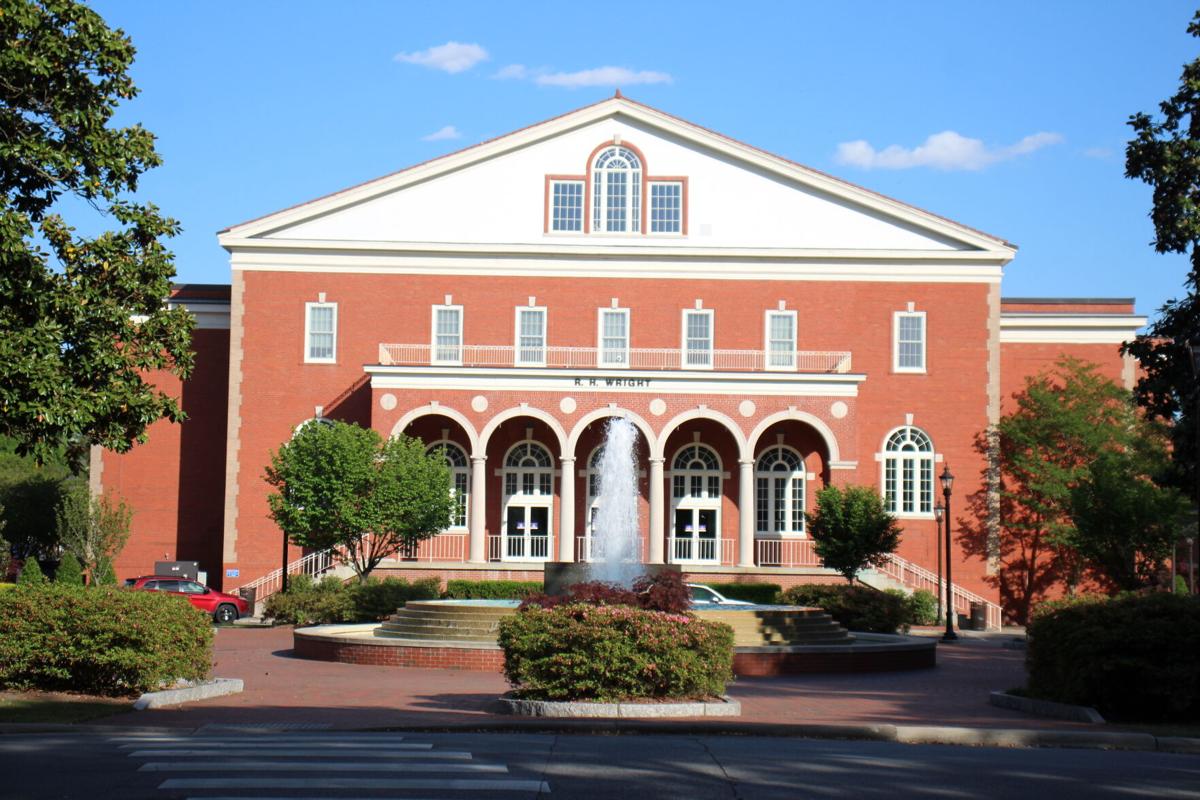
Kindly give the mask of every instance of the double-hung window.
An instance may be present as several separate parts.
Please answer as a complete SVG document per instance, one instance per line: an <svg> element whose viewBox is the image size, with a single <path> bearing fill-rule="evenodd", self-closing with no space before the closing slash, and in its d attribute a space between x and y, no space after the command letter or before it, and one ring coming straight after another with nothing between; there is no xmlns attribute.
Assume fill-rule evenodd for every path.
<svg viewBox="0 0 1200 800"><path fill-rule="evenodd" d="M677 181L663 182L653 182L649 183L650 205L649 233L682 233L683 184Z"/></svg>
<svg viewBox="0 0 1200 800"><path fill-rule="evenodd" d="M580 180L552 180L550 188L551 198L551 215L549 229L553 232L583 232L583 214L584 182Z"/></svg>
<svg viewBox="0 0 1200 800"><path fill-rule="evenodd" d="M335 363L336 355L337 303L305 303L305 353L304 362L309 363Z"/></svg>
<svg viewBox="0 0 1200 800"><path fill-rule="evenodd" d="M794 370L796 366L796 312L785 310L766 312L765 330L766 352L766 369L771 370Z"/></svg>
<svg viewBox="0 0 1200 800"><path fill-rule="evenodd" d="M908 372L921 373L926 371L926 317L925 312L908 311L895 313L893 334L894 342L894 354L893 367L896 372Z"/></svg>
<svg viewBox="0 0 1200 800"><path fill-rule="evenodd" d="M593 163L593 213L592 230L596 232L621 233L638 233L641 229L641 213L642 167L640 159L632 150L617 145L602 150Z"/></svg>
<svg viewBox="0 0 1200 800"><path fill-rule="evenodd" d="M516 353L515 364L520 365L545 366L546 362L546 309L542 307L518 307L516 314Z"/></svg>
<svg viewBox="0 0 1200 800"><path fill-rule="evenodd" d="M599 350L598 367L627 367L629 363L629 309L600 309L598 327Z"/></svg>
<svg viewBox="0 0 1200 800"><path fill-rule="evenodd" d="M711 369L713 365L713 311L709 309L683 310L683 368Z"/></svg>
<svg viewBox="0 0 1200 800"><path fill-rule="evenodd" d="M433 336L432 345L432 363L446 365L462 365L463 315L462 306L433 306L432 319Z"/></svg>

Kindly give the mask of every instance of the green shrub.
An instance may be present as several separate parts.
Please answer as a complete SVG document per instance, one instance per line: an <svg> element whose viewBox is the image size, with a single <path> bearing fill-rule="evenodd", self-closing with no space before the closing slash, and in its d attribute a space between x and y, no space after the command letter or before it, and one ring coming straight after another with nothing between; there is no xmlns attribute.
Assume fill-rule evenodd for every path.
<svg viewBox="0 0 1200 800"><path fill-rule="evenodd" d="M351 600L351 618L357 621L381 621L387 619L410 600L436 599L440 596L441 583L438 577L423 579L411 583L406 579L390 577L381 581L372 577L363 583L352 584L347 587Z"/></svg>
<svg viewBox="0 0 1200 800"><path fill-rule="evenodd" d="M1103 601L1061 603L1049 610L1044 603L1028 625L1027 665L1030 696L1093 707L1116 720L1200 720L1200 627L1200 598L1161 593L1142 596L1130 595Z"/></svg>
<svg viewBox="0 0 1200 800"><path fill-rule="evenodd" d="M92 584L98 586L115 586L117 582L116 576L111 561L107 559L103 558L98 561L92 577Z"/></svg>
<svg viewBox="0 0 1200 800"><path fill-rule="evenodd" d="M647 611L624 606L599 606L572 604L546 609L532 607L500 621L499 643L505 654L505 675L522 697L533 699L610 701L640 698L703 698L721 695L732 678L733 629L722 623L704 622L690 616Z"/></svg>
<svg viewBox="0 0 1200 800"><path fill-rule="evenodd" d="M19 690L71 691L107 695L125 695L158 689L179 679L198 680L207 676L211 667L212 629L210 618L181 597L165 593L130 591L109 587L91 589L45 584L0 593L0 687Z"/></svg>
<svg viewBox="0 0 1200 800"><path fill-rule="evenodd" d="M908 627L907 619L909 614L907 598L860 585L803 584L786 590L783 595L783 601L788 604L820 607L829 613L837 623L852 631L883 633L895 633Z"/></svg>
<svg viewBox="0 0 1200 800"><path fill-rule="evenodd" d="M47 580L36 558L30 557L23 562L20 574L17 580L17 584L24 586L34 586L47 583Z"/></svg>
<svg viewBox="0 0 1200 800"><path fill-rule="evenodd" d="M908 612L908 623L914 625L933 625L937 623L937 598L932 592L925 590L917 590L906 597Z"/></svg>
<svg viewBox="0 0 1200 800"><path fill-rule="evenodd" d="M79 586L83 585L83 573L82 568L77 558L70 553L65 553L62 558L55 573L54 582L65 585L72 586Z"/></svg>
<svg viewBox="0 0 1200 800"><path fill-rule="evenodd" d="M780 585L772 583L713 583L708 585L725 597L763 605L777 604L780 600L782 589Z"/></svg>
<svg viewBox="0 0 1200 800"><path fill-rule="evenodd" d="M339 623L354 620L354 604L351 595L339 577L327 576L318 583L307 576L299 575L289 578L288 591L274 593L266 599L264 615L280 623L300 626Z"/></svg>
<svg viewBox="0 0 1200 800"><path fill-rule="evenodd" d="M1063 609L1109 602L1108 595L1088 594L1083 594L1042 601L1035 604L1030 611L1030 620L1047 614L1051 614Z"/></svg>
<svg viewBox="0 0 1200 800"><path fill-rule="evenodd" d="M543 591L543 583L534 581L490 580L449 580L444 597L454 599L523 599L529 596Z"/></svg>

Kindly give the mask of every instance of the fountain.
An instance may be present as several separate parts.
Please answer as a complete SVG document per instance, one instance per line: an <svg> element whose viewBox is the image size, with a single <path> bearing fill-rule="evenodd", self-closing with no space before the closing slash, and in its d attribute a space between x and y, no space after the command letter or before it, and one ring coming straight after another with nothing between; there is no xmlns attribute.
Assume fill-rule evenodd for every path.
<svg viewBox="0 0 1200 800"><path fill-rule="evenodd" d="M643 573L639 535L636 448L638 435L636 427L624 417L611 417L607 424L604 443L599 462L599 506L593 523L592 564L591 575L593 579L628 587Z"/></svg>

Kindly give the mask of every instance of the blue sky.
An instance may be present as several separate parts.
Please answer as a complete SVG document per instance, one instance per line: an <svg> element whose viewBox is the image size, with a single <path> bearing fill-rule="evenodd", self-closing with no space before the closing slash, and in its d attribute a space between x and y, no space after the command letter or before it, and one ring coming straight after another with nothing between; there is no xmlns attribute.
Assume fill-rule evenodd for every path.
<svg viewBox="0 0 1200 800"><path fill-rule="evenodd" d="M217 230L522 127L611 95L617 82L626 95L711 129L1015 242L1021 249L1005 274L1004 296L1137 296L1137 310L1147 314L1182 291L1186 261L1152 252L1148 186L1123 178L1128 115L1150 110L1175 91L1183 63L1200 56L1200 43L1184 33L1195 7L1184 2L652 3L601 6L580 3L216 2L110 1L92 3L111 25L125 29L139 49L133 75L143 94L121 108L119 123L140 122L156 134L165 165L144 177L141 194L181 221L185 232L172 242L180 281L229 282L228 257L215 241Z"/></svg>

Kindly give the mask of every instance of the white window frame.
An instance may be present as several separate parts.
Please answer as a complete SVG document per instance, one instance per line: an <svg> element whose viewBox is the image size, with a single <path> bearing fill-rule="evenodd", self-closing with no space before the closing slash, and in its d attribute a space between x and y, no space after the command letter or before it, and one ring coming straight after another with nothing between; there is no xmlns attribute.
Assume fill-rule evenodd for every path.
<svg viewBox="0 0 1200 800"><path fill-rule="evenodd" d="M631 333L629 308L624 308L603 307L598 309L597 320L597 357L596 364L597 368L607 368L624 369L630 367L630 345ZM604 323L606 314L613 314L623 316L625 321L625 346L620 355L620 360L616 362L606 360L605 355L613 351L606 350L604 343L606 337Z"/></svg>
<svg viewBox="0 0 1200 800"><path fill-rule="evenodd" d="M927 372L927 352L928 332L926 312L922 311L898 311L893 313L893 371L899 373L910 373L919 374ZM921 320L921 363L920 367L908 366L902 366L900 362L900 321L904 318L916 318Z"/></svg>
<svg viewBox="0 0 1200 800"><path fill-rule="evenodd" d="M798 337L798 316L796 310L788 310L768 309L764 315L764 370L769 371L787 371L791 372L797 370L797 359L796 352ZM771 333L772 318L777 316L790 317L792 333L791 346L789 350L789 363L780 365L771 363L773 353L771 349L772 340Z"/></svg>
<svg viewBox="0 0 1200 800"><path fill-rule="evenodd" d="M305 309L303 357L304 363L319 364L331 364L336 363L337 357L338 322L338 304L334 302L305 302ZM318 308L332 308L332 344L330 357L313 357L312 352L311 329L312 311Z"/></svg>
<svg viewBox="0 0 1200 800"><path fill-rule="evenodd" d="M614 235L641 234L641 212L647 199L641 195L644 189L644 165L640 156L630 148L620 144L614 144L599 151L593 159L591 175L593 196L592 201L592 233ZM608 230L609 190L610 175L618 172L623 173L627 181L624 202L625 225L621 230ZM603 157L612 150L617 150L620 158L620 151L625 151L637 166L618 169L598 165Z"/></svg>
<svg viewBox="0 0 1200 800"><path fill-rule="evenodd" d="M647 234L654 236L682 236L684 228L685 201L684 197L685 193L684 182L680 180L665 180L649 179L646 185L647 196L644 201L647 205ZM654 190L655 186L678 186L679 214L677 230L667 231L655 231L653 218L654 208L653 202Z"/></svg>
<svg viewBox="0 0 1200 800"><path fill-rule="evenodd" d="M468 530L470 525L470 513L471 476L470 461L464 448L455 441L448 439L440 439L426 446L425 455L431 455L441 448L445 450L453 449L463 458L464 466L458 466L450 463L450 459L446 459L448 469L451 474L451 484L450 493L456 504L456 508L450 524L445 530L458 532ZM464 490L460 498L456 490L456 485L459 477L463 478ZM463 523L458 525L456 519L461 508Z"/></svg>
<svg viewBox="0 0 1200 800"><path fill-rule="evenodd" d="M881 451L880 493L884 500L884 509L897 518L933 519L938 497L938 480L936 466L938 459L936 448L929 433L922 428L910 424L891 429L884 438ZM888 450L890 440L900 432L906 432L905 439L912 441L919 435L929 443L929 450L905 449ZM911 465L914 482L913 510L903 511L903 474L906 464ZM928 487L929 508L922 511L922 470L927 463L929 480ZM888 468L890 464L893 471L895 492L889 493Z"/></svg>
<svg viewBox="0 0 1200 800"><path fill-rule="evenodd" d="M516 306L514 313L514 346L513 363L517 366L546 366L548 333L548 315L546 306L530 306ZM522 345L522 330L521 325L522 315L527 312L540 312L542 321L541 332L540 359L523 359L523 353L525 349Z"/></svg>
<svg viewBox="0 0 1200 800"><path fill-rule="evenodd" d="M699 370L713 370L715 360L715 318L713 309L700 309L693 308L681 310L681 341L680 368L686 370L692 369ZM690 315L705 315L709 318L708 331L708 364L694 364L689 361L688 337L688 322Z"/></svg>
<svg viewBox="0 0 1200 800"><path fill-rule="evenodd" d="M437 304L431 307L431 340L430 363L434 365L444 365L461 366L464 344L464 313L462 305ZM459 358L455 359L438 359L439 350L438 335L438 310L445 310L456 311L458 315L458 338L457 349Z"/></svg>
<svg viewBox="0 0 1200 800"><path fill-rule="evenodd" d="M587 184L585 179L550 179L548 232L552 234L582 234L585 229L587 206ZM557 186L568 184L579 186L580 205L579 210L579 227L576 229L556 228L555 205L556 194L555 190Z"/></svg>
<svg viewBox="0 0 1200 800"><path fill-rule="evenodd" d="M781 443L766 448L754 461L754 512L756 538L768 539L807 538L806 521L804 516L807 500L807 471L803 455L795 448ZM767 469L763 459L780 449L790 451L798 459L799 469L788 472ZM776 492L775 480L783 478L785 482L784 495L782 499L787 525L785 530L772 529L775 518L775 505L779 498ZM765 509L759 496L759 483L762 479L768 481ZM765 511L767 528L760 526L760 511ZM791 522L798 517L799 528L792 527ZM797 479L799 483L799 499L795 497Z"/></svg>

